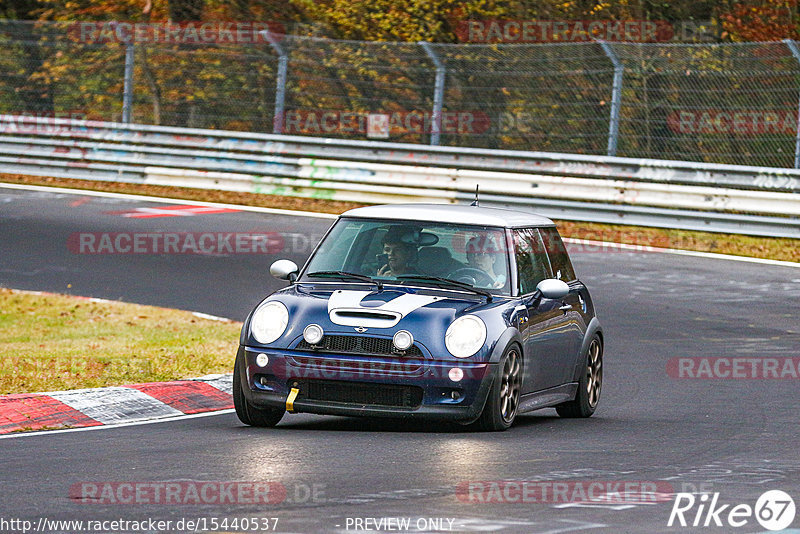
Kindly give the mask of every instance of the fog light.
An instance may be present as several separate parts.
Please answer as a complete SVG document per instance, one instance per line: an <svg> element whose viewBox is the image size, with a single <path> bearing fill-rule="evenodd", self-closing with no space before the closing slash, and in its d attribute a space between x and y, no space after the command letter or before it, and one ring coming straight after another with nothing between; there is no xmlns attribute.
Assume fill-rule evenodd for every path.
<svg viewBox="0 0 800 534"><path fill-rule="evenodd" d="M261 353L262 354L258 354L256 358L256 362L257 366L262 367L262 368L268 365L269 361L268 355Z"/></svg>
<svg viewBox="0 0 800 534"><path fill-rule="evenodd" d="M315 345L321 341L323 337L324 333L322 327L316 324L310 324L304 329L303 334L304 340L310 344Z"/></svg>
<svg viewBox="0 0 800 534"><path fill-rule="evenodd" d="M460 392L455 390L451 392L451 398L454 400L458 400L460 397Z"/></svg>
<svg viewBox="0 0 800 534"><path fill-rule="evenodd" d="M393 338L393 344L397 349L402 351L406 350L412 346L413 342L413 337L411 333L405 330L401 330L396 332Z"/></svg>
<svg viewBox="0 0 800 534"><path fill-rule="evenodd" d="M456 367L450 369L448 375L451 381L458 382L463 379L464 375L463 369Z"/></svg>

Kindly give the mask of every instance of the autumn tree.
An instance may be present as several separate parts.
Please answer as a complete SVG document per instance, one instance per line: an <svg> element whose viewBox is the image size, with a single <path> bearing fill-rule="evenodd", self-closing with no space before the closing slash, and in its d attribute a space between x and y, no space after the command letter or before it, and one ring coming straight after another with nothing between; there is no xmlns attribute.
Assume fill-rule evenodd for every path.
<svg viewBox="0 0 800 534"><path fill-rule="evenodd" d="M17 54L16 61L20 66L18 72L19 81L12 90L19 101L25 104L28 111L38 114L53 114L54 103L52 89L49 83L42 83L34 79L34 75L41 70L45 59L40 48L32 43L38 42L41 38L40 33L34 25L29 23L18 23L10 22L9 30L18 44L6 52L10 55ZM40 6L37 0L0 0L0 17L12 21L31 21L40 17Z"/></svg>
<svg viewBox="0 0 800 534"><path fill-rule="evenodd" d="M723 30L722 37L734 41L775 41L789 38L796 39L798 35L798 17L796 0L746 0L735 3L719 15Z"/></svg>

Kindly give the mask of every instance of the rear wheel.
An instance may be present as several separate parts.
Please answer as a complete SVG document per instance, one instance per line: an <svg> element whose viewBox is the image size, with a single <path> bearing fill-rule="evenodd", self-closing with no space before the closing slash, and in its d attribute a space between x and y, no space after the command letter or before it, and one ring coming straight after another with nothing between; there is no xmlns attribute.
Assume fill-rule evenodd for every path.
<svg viewBox="0 0 800 534"><path fill-rule="evenodd" d="M242 369L243 363L237 355L234 368L233 385L233 400L236 413L241 422L247 425L261 427L273 427L280 421L286 411L282 409L258 408L249 403L244 395L242 380Z"/></svg>
<svg viewBox="0 0 800 534"><path fill-rule="evenodd" d="M499 371L492 384L486 404L481 415L475 424L476 428L485 431L500 431L505 430L511 426L516 418L520 395L522 372L522 359L517 345L511 345L506 351L500 363Z"/></svg>
<svg viewBox="0 0 800 534"><path fill-rule="evenodd" d="M599 401L603 378L603 347L599 337L595 336L591 342L585 358L583 371L579 383L578 391L574 400L560 405L556 407L557 413L562 417L574 418L589 417L594 413Z"/></svg>

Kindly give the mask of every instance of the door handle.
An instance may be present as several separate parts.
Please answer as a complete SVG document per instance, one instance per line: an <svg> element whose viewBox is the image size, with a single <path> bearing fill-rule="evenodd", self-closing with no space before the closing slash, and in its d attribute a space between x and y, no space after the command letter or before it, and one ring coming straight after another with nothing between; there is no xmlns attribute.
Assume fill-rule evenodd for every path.
<svg viewBox="0 0 800 534"><path fill-rule="evenodd" d="M574 307L571 305L564 305L559 307L559 310L565 311L565 312L570 310Z"/></svg>

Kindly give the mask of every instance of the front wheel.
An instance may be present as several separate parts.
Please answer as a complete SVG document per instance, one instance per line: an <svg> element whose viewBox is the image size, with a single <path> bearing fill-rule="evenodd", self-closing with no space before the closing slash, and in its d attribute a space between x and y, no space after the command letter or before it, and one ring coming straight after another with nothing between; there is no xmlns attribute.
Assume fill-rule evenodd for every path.
<svg viewBox="0 0 800 534"><path fill-rule="evenodd" d="M520 396L522 373L522 359L517 345L512 345L507 349L500 363L497 376L492 384L486 404L481 415L475 424L476 428L485 431L500 431L508 429L513 423L517 414Z"/></svg>
<svg viewBox="0 0 800 534"><path fill-rule="evenodd" d="M242 377L243 371L241 368L244 364L237 355L234 368L233 383L233 400L236 413L241 422L249 426L266 427L274 427L283 417L285 410L281 409L264 409L255 407L245 398L243 390Z"/></svg>
<svg viewBox="0 0 800 534"><path fill-rule="evenodd" d="M602 386L603 376L603 347L599 338L596 334L590 344L585 358L583 371L579 383L578 391L574 400L556 406L557 413L562 417L571 418L581 418L590 417L594 412L598 404Z"/></svg>

